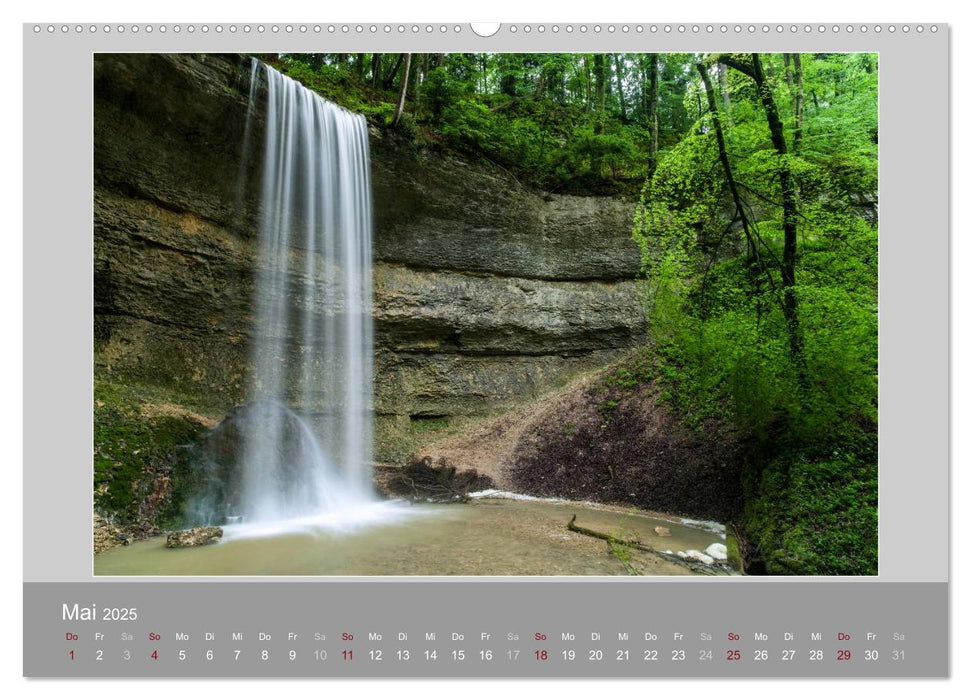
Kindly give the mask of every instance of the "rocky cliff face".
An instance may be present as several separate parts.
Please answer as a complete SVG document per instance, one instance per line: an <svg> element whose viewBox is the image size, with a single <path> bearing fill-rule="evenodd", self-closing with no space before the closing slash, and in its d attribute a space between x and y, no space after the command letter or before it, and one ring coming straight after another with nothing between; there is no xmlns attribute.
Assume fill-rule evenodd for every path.
<svg viewBox="0 0 971 700"><path fill-rule="evenodd" d="M631 238L632 203L614 198L546 195L525 188L499 167L426 151L373 130L371 142L375 215L374 252L375 379L379 458L392 457L404 447L412 423L424 419L487 414L540 397L580 373L599 367L643 339L643 319L633 281L640 259ZM250 60L239 56L112 54L95 56L94 238L96 374L169 386L175 392L227 410L244 399L250 373L249 352L258 206L263 115L256 109L247 128Z"/></svg>

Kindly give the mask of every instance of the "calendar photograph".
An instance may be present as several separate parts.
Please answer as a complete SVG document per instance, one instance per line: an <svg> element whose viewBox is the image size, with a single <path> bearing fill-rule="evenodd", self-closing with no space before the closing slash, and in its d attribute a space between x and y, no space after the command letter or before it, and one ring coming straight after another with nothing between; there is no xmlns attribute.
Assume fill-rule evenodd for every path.
<svg viewBox="0 0 971 700"><path fill-rule="evenodd" d="M93 574L99 576L873 576L878 573L878 55L874 53L95 53L93 57L93 494L92 545Z"/></svg>

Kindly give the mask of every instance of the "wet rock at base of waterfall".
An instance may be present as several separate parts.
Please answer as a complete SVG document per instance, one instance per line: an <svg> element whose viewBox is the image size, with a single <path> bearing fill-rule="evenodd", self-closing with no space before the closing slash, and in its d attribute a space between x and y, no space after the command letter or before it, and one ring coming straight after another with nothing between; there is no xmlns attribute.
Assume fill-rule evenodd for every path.
<svg viewBox="0 0 971 700"><path fill-rule="evenodd" d="M125 533L118 527L102 516L98 514L93 514L93 533L94 553L98 554L120 544L128 544L130 540L130 536Z"/></svg>
<svg viewBox="0 0 971 700"><path fill-rule="evenodd" d="M277 426L277 438L262 457L268 463L277 466L274 479L288 488L293 501L297 501L306 479L303 470L315 448L310 433L300 416L280 401L263 400L236 406L227 413L219 423L204 436L192 460L192 474L185 498L188 521L218 524L230 524L253 519L255 513L246 511L247 452L250 437L258 434L271 424Z"/></svg>
<svg viewBox="0 0 971 700"><path fill-rule="evenodd" d="M669 528L662 526L657 526L653 529L658 536L665 537L671 536L671 532Z"/></svg>
<svg viewBox="0 0 971 700"><path fill-rule="evenodd" d="M723 562L727 561L727 545L720 543L713 543L706 548L705 553L717 561Z"/></svg>
<svg viewBox="0 0 971 700"><path fill-rule="evenodd" d="M166 548L176 548L200 546L218 542L222 538L223 532L222 527L196 527L188 530L179 531L168 534L166 541Z"/></svg>

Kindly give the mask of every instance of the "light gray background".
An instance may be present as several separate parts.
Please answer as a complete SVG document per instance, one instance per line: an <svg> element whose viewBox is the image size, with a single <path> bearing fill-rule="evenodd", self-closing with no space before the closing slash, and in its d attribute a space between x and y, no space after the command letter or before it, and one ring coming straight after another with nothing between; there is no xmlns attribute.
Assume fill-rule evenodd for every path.
<svg viewBox="0 0 971 700"><path fill-rule="evenodd" d="M425 24L385 33L382 24L358 34L354 23L300 33L299 25L265 24L266 33L231 31L227 22L217 34L214 24L165 33L116 29L75 32L75 24L35 33L30 23L24 29L24 581L91 581L92 407L92 53L97 52L278 52L405 51L694 52L699 51L878 52L880 56L880 581L948 581L949 527L949 28L887 31L861 33L820 27L762 31L762 25L728 25L727 33L692 24L650 33L651 24L607 25L558 32L510 31L507 25L489 39L474 36L469 25L427 32ZM749 585L749 579L681 579L678 585ZM650 585L668 578L602 578L616 585ZM554 577L540 577L529 582L556 581Z"/></svg>

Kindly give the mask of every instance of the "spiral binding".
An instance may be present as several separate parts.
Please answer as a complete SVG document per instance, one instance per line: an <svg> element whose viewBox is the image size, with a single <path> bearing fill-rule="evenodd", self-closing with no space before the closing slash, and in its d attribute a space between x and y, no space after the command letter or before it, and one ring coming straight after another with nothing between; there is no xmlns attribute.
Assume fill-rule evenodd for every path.
<svg viewBox="0 0 971 700"><path fill-rule="evenodd" d="M460 35L467 32L481 38L500 34L515 35L572 33L641 34L771 34L810 35L866 33L910 34L937 33L940 27L935 24L735 24L519 24L501 25L490 34L485 34L474 25L448 24L366 24L87 24L33 24L32 31L36 34L64 35L73 34L109 34L168 33L172 35L193 35L215 33L270 35L279 34L405 34Z"/></svg>

